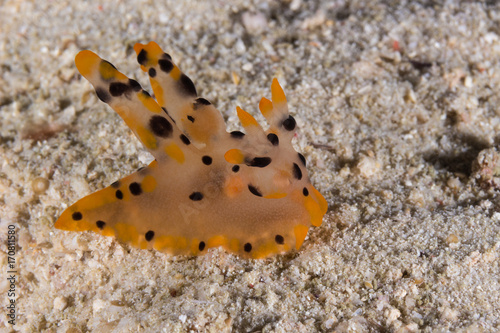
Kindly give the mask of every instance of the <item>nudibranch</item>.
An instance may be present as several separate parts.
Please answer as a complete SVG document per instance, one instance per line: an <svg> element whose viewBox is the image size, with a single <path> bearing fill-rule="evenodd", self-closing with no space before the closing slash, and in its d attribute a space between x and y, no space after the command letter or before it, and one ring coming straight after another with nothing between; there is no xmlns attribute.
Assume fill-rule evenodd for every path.
<svg viewBox="0 0 500 333"><path fill-rule="evenodd" d="M154 249L176 255L203 255L212 247L222 247L232 253L251 258L263 258L300 248L311 226L320 226L327 209L327 202L309 180L304 156L294 150L291 141L296 129L296 121L289 113L285 95L277 80L273 79L271 87L272 101L262 97L258 107L270 126L266 132L251 114L237 106L237 114L244 130L228 133L221 113L206 99L198 97L194 84L155 42L145 45L138 43L134 47L141 69L148 74L156 100L136 81L119 72L114 65L88 50L81 51L75 58L77 69L94 87L98 98L113 108L122 118L155 159L149 165L101 190L81 199L66 209L55 223L55 228L72 231L92 231L105 236L113 236L121 241L142 249Z"/></svg>

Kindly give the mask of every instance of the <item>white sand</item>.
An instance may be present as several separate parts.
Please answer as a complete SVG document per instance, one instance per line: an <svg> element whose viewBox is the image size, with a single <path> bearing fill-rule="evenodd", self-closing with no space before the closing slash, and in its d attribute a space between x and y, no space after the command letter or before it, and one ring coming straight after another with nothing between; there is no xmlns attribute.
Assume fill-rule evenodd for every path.
<svg viewBox="0 0 500 333"><path fill-rule="evenodd" d="M13 330L1 315L0 331L43 332L266 332L399 332L436 331L491 332L500 330L500 189L500 157L490 149L499 145L500 113L500 10L493 0L483 4L451 0L444 6L437 1L408 2L391 8L388 1L278 1L210 1L185 3L154 1L74 1L72 6L64 2L4 0L0 8L0 219L1 259L0 306L7 307L7 225L18 225L17 282L17 320ZM174 257L151 251L138 250L94 234L63 232L52 227L62 210L78 199L132 172L150 158L119 117L96 98L90 85L77 74L73 59L78 51L89 48L115 64L123 72L148 85L134 58L133 43L157 41L195 82L200 95L212 101L228 118L231 130L237 128L235 105L255 113L260 96L268 96L271 79L276 76L285 88L291 111L300 126L296 146L306 156L312 181L328 200L330 208L322 227L312 229L300 252L261 261L243 260L216 249L203 257ZM233 82L232 71L241 79L238 85Z"/></svg>

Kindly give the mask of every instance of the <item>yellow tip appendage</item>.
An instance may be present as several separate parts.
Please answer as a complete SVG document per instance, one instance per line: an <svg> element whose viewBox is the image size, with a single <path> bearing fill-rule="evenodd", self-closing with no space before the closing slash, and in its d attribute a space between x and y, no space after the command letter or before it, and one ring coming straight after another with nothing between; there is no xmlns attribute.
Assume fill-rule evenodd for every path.
<svg viewBox="0 0 500 333"><path fill-rule="evenodd" d="M275 77L272 82L271 88L272 96L272 100L273 104L277 104L286 103L286 97L283 90L278 81Z"/></svg>
<svg viewBox="0 0 500 333"><path fill-rule="evenodd" d="M237 114L243 127L256 126L260 126L254 117L247 112L242 109L238 106L236 107L237 113Z"/></svg>
<svg viewBox="0 0 500 333"><path fill-rule="evenodd" d="M264 97L263 96L259 104L259 108L263 116L267 119L269 119L271 115L273 110L273 106L272 102Z"/></svg>
<svg viewBox="0 0 500 333"><path fill-rule="evenodd" d="M87 78L91 75L94 68L96 68L101 60L101 58L93 52L88 50L83 50L76 55L75 59L75 63L78 70L83 76Z"/></svg>

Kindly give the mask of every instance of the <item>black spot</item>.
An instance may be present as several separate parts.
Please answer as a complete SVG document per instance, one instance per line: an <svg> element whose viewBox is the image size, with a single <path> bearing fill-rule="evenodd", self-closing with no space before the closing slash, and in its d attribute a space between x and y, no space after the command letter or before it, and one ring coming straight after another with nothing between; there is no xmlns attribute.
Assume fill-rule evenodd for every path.
<svg viewBox="0 0 500 333"><path fill-rule="evenodd" d="M76 221L81 220L82 218L82 213L80 212L74 212L72 215L72 219Z"/></svg>
<svg viewBox="0 0 500 333"><path fill-rule="evenodd" d="M250 243L246 243L244 246L244 251L246 252L250 252L252 249L252 245Z"/></svg>
<svg viewBox="0 0 500 333"><path fill-rule="evenodd" d="M140 84L135 80L131 79L129 79L129 85L132 90L136 92L140 91L142 88Z"/></svg>
<svg viewBox="0 0 500 333"><path fill-rule="evenodd" d="M111 97L108 92L104 89L100 88L96 88L96 94L99 99L104 102L107 103L111 100Z"/></svg>
<svg viewBox="0 0 500 333"><path fill-rule="evenodd" d="M145 238L147 242L148 240L148 242L152 240L155 234L154 231L151 230L149 231L145 234Z"/></svg>
<svg viewBox="0 0 500 333"><path fill-rule="evenodd" d="M206 246L205 242L201 241L199 244L199 251L203 251L205 248L205 244Z"/></svg>
<svg viewBox="0 0 500 333"><path fill-rule="evenodd" d="M138 63L142 65L147 61L147 51L144 49L142 49L138 55L137 58Z"/></svg>
<svg viewBox="0 0 500 333"><path fill-rule="evenodd" d="M193 123L194 123L195 119L195 118L189 115L188 114L187 119Z"/></svg>
<svg viewBox="0 0 500 333"><path fill-rule="evenodd" d="M273 133L269 133L267 136L268 141L274 146L278 146L279 144L279 139L277 135Z"/></svg>
<svg viewBox="0 0 500 333"><path fill-rule="evenodd" d="M123 200L123 194L121 190L117 190L115 193L116 198L121 200L122 198Z"/></svg>
<svg viewBox="0 0 500 333"><path fill-rule="evenodd" d="M308 196L309 194L309 192L307 188L305 186L303 189L303 194L304 196Z"/></svg>
<svg viewBox="0 0 500 333"><path fill-rule="evenodd" d="M112 82L109 86L109 90L110 94L114 97L118 97L122 95L130 90L130 88L128 85L121 82Z"/></svg>
<svg viewBox="0 0 500 333"><path fill-rule="evenodd" d="M172 60L172 58L168 53L164 53L162 56L162 58L170 60Z"/></svg>
<svg viewBox="0 0 500 333"><path fill-rule="evenodd" d="M193 104L193 109L196 110L200 108L200 106L212 105L211 104L208 100L207 100L203 98L197 98Z"/></svg>
<svg viewBox="0 0 500 333"><path fill-rule="evenodd" d="M147 98L151 98L151 97L150 93L145 90L142 90L142 94Z"/></svg>
<svg viewBox="0 0 500 333"><path fill-rule="evenodd" d="M251 193L257 196L262 197L262 195L259 190L255 187L251 185L248 185L248 188Z"/></svg>
<svg viewBox="0 0 500 333"><path fill-rule="evenodd" d="M237 139L241 139L244 135L245 137L245 133L244 133L240 131L234 131L230 132L231 137Z"/></svg>
<svg viewBox="0 0 500 333"><path fill-rule="evenodd" d="M281 245L284 244L284 237L281 235L276 235L275 237L275 241L276 243Z"/></svg>
<svg viewBox="0 0 500 333"><path fill-rule="evenodd" d="M180 137L181 141L186 145L189 145L190 144L190 140L183 134L181 134Z"/></svg>
<svg viewBox="0 0 500 333"><path fill-rule="evenodd" d="M211 165L212 163L212 158L209 156L206 155L202 157L202 162L206 165Z"/></svg>
<svg viewBox="0 0 500 333"><path fill-rule="evenodd" d="M153 78L156 76L156 70L154 68L150 68L148 71L149 76Z"/></svg>
<svg viewBox="0 0 500 333"><path fill-rule="evenodd" d="M248 166L255 167L261 167L259 168L265 167L270 164L272 160L271 159L270 157L256 157L250 161L246 163Z"/></svg>
<svg viewBox="0 0 500 333"><path fill-rule="evenodd" d="M283 127L288 131L292 131L294 130L296 126L296 122L294 118L291 116L290 116L285 120L283 122Z"/></svg>
<svg viewBox="0 0 500 333"><path fill-rule="evenodd" d="M299 180L302 179L302 172L299 166L295 163L293 165L293 174L295 178Z"/></svg>
<svg viewBox="0 0 500 333"><path fill-rule="evenodd" d="M162 59L158 61L160 68L163 72L167 73L167 74L171 72L173 68L173 65L171 61L169 60Z"/></svg>
<svg viewBox="0 0 500 333"><path fill-rule="evenodd" d="M238 172L240 168L239 165L235 165L232 167L232 171L236 173L237 172Z"/></svg>
<svg viewBox="0 0 500 333"><path fill-rule="evenodd" d="M120 181L116 181L114 182L110 185L110 186L114 188L119 188L120 186Z"/></svg>
<svg viewBox="0 0 500 333"><path fill-rule="evenodd" d="M200 105L206 106L207 105L211 105L211 103L209 101L204 98L197 98L193 104L193 109L196 110L200 107Z"/></svg>
<svg viewBox="0 0 500 333"><path fill-rule="evenodd" d="M149 122L149 126L152 131L155 135L163 138L167 138L171 136L173 129L173 128L169 121L165 118L164 117L155 115L156 116L151 117Z"/></svg>
<svg viewBox="0 0 500 333"><path fill-rule="evenodd" d="M96 226L101 230L103 230L104 227L106 223L103 221L100 220L96 222Z"/></svg>
<svg viewBox="0 0 500 333"><path fill-rule="evenodd" d="M299 158L303 164L305 168L306 164L306 160L304 156L300 153L298 153Z"/></svg>
<svg viewBox="0 0 500 333"><path fill-rule="evenodd" d="M186 95L191 96L197 96L196 88L190 78L184 74L182 74L180 78L179 83L180 92Z"/></svg>
<svg viewBox="0 0 500 333"><path fill-rule="evenodd" d="M194 192L188 197L193 201L199 201L203 199L203 194L199 192Z"/></svg>
<svg viewBox="0 0 500 333"><path fill-rule="evenodd" d="M132 194L136 196L141 194L142 193L142 189L140 184L136 182L134 182L129 185L129 189L131 193Z"/></svg>

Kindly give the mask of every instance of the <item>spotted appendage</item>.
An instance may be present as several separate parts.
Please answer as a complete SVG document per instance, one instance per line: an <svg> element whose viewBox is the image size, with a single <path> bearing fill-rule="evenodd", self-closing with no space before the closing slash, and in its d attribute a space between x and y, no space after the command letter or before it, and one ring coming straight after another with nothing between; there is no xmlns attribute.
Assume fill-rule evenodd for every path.
<svg viewBox="0 0 500 333"><path fill-rule="evenodd" d="M325 199L310 183L305 165L305 158L294 150L291 143L296 127L295 119L289 115L285 95L277 80L273 80L271 87L272 101L263 97L258 107L271 126L265 131L252 115L237 106L237 113L244 130L228 133L220 112L207 100L198 96L194 84L156 43L135 44L137 59L143 71L148 73L156 100L135 81L126 77L111 64L90 51L80 51L75 60L79 72L92 83L100 100L108 104L121 116L134 133L155 158L151 164L97 192L80 200L65 210L54 226L62 230L83 231L90 230L106 236L113 236L122 241L143 249L152 248L174 254L204 254L209 248L220 246L233 253L252 258L262 258L300 248L311 225L320 226L328 207Z"/></svg>

